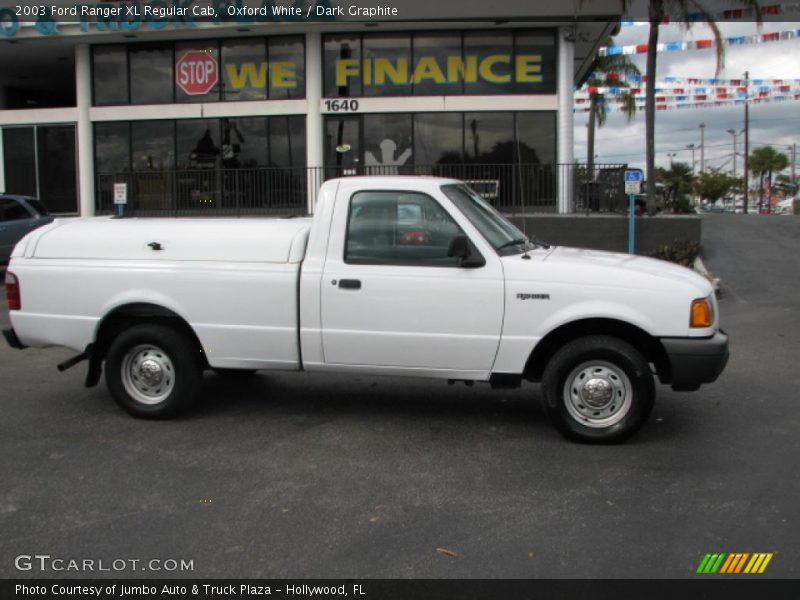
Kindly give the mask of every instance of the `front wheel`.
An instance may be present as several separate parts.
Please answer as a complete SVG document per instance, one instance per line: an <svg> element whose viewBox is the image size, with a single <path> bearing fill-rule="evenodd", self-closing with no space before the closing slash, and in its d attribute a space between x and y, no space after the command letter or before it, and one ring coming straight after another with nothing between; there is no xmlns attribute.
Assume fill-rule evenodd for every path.
<svg viewBox="0 0 800 600"><path fill-rule="evenodd" d="M110 346L106 359L106 383L119 406L134 416L153 419L170 418L185 410L193 403L201 382L203 367L200 352L195 341L188 336L171 328L160 325L143 324L132 327L119 335Z"/></svg>
<svg viewBox="0 0 800 600"><path fill-rule="evenodd" d="M568 343L556 352L545 368L542 379L542 392L546 412L559 431L567 437L581 442L610 443L623 441L635 433L646 421L653 407L655 394L654 380L648 362L636 348L623 340L609 336L597 335L580 338Z"/></svg>

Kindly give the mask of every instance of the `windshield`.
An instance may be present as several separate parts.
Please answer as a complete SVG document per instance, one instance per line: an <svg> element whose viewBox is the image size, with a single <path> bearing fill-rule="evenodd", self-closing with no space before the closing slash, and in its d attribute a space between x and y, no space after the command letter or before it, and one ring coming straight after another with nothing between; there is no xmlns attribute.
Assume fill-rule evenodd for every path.
<svg viewBox="0 0 800 600"><path fill-rule="evenodd" d="M503 216L485 200L470 188L462 184L450 184L441 187L444 193L479 231L488 242L501 254L511 254L526 250L528 245L528 239L521 231Z"/></svg>

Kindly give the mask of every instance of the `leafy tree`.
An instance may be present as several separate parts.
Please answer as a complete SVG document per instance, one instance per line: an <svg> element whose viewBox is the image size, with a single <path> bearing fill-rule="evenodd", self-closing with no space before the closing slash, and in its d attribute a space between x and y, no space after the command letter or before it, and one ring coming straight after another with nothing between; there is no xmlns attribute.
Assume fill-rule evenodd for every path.
<svg viewBox="0 0 800 600"><path fill-rule="evenodd" d="M690 204L686 197L691 191L694 180L691 167L688 163L678 162L672 162L670 169L658 168L655 173L655 179L664 186L664 199L663 206L664 210L674 212L688 212L690 209Z"/></svg>
<svg viewBox="0 0 800 600"><path fill-rule="evenodd" d="M707 200L712 203L724 197L732 191L736 189L741 182L739 178L735 178L724 173L718 172L704 172L698 176L695 188L700 197Z"/></svg>
<svg viewBox="0 0 800 600"><path fill-rule="evenodd" d="M749 170L760 177L760 202L763 207L765 191L772 188L772 180L773 172L779 172L787 168L789 164L789 159L785 154L778 152L771 146L763 146L755 150L750 154L749 161ZM764 186L766 175L767 187Z"/></svg>
<svg viewBox="0 0 800 600"><path fill-rule="evenodd" d="M608 78L610 73L626 75L640 75L640 71L627 55L610 55L598 56L594 59L593 70L596 76L590 79L586 84L590 87L609 87L628 88L628 82ZM608 109L608 101L603 93L591 92L590 97L590 103L587 148L587 159L588 173L593 174L594 168L595 128L605 125ZM629 91L620 95L622 102L622 111L627 115L629 122L633 117L636 111L635 97ZM610 47L613 43L613 39L609 37L604 40L605 45Z"/></svg>
<svg viewBox="0 0 800 600"><path fill-rule="evenodd" d="M655 100L655 92L657 49L659 34L659 27L665 16L669 16L671 22L679 21L688 28L691 24L690 15L698 12L710 28L715 39L716 59L716 70L718 74L724 63L724 51L721 34L712 14L697 0L649 0L649 33L646 66L647 80L645 90L646 95L645 108L646 136L646 188L648 211L652 213L655 207ZM757 0L738 0L739 3L755 9L757 21L761 23L761 12Z"/></svg>

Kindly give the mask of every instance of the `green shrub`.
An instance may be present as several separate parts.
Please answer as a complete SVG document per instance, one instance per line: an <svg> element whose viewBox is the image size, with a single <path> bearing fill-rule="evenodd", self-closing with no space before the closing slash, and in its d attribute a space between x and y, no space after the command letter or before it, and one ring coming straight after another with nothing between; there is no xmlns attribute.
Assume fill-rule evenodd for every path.
<svg viewBox="0 0 800 600"><path fill-rule="evenodd" d="M671 244L659 246L651 255L652 257L676 263L688 267L692 267L695 260L700 254L702 247L700 243L693 241L675 239Z"/></svg>

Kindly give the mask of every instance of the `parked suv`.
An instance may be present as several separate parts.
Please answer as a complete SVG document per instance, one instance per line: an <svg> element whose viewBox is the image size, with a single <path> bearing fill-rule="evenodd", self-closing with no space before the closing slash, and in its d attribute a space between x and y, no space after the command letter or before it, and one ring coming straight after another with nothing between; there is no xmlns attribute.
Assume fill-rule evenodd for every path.
<svg viewBox="0 0 800 600"><path fill-rule="evenodd" d="M6 265L16 243L30 231L53 221L53 219L39 200L31 197L5 194L0 196L0 265Z"/></svg>

